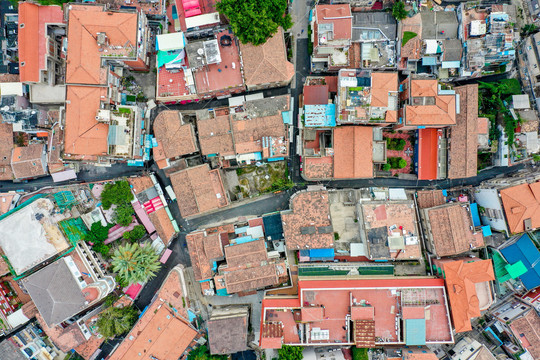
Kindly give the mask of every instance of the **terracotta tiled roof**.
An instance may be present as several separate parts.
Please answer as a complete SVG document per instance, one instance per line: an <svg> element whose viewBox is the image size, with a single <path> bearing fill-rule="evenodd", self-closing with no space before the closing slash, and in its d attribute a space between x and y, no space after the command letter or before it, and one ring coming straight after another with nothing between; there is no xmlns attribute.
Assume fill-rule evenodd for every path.
<svg viewBox="0 0 540 360"><path fill-rule="evenodd" d="M367 126L341 126L334 129L334 178L340 179L351 178L369 178L373 177L373 164L372 157L373 137L372 128Z"/></svg>
<svg viewBox="0 0 540 360"><path fill-rule="evenodd" d="M173 158L193 153L198 151L193 126L192 124L183 124L178 111L163 111L158 114L154 121L153 127L155 136L160 145L162 146L164 154L167 158Z"/></svg>
<svg viewBox="0 0 540 360"><path fill-rule="evenodd" d="M53 5L49 6L42 6L29 2L23 2L18 6L19 14L18 46L20 69L20 80L23 82L40 82L40 71L47 68L45 60L47 51L46 32L46 23L63 23L63 12L61 7Z"/></svg>
<svg viewBox="0 0 540 360"><path fill-rule="evenodd" d="M283 322L264 322L261 327L262 328L261 335L261 347L265 349L268 348L273 348L278 349L282 347L283 337Z"/></svg>
<svg viewBox="0 0 540 360"><path fill-rule="evenodd" d="M478 124L477 128L478 134L488 134L489 132L489 119L484 117L479 117L478 120Z"/></svg>
<svg viewBox="0 0 540 360"><path fill-rule="evenodd" d="M438 178L438 169L439 161L438 156L439 140L439 136L442 135L442 131L434 128L430 128L426 129L418 129L418 169L417 171L419 180L434 180Z"/></svg>
<svg viewBox="0 0 540 360"><path fill-rule="evenodd" d="M224 255L222 245L220 238L220 232L206 235L203 231L199 231L191 233L186 236L186 240L192 264L195 280L198 281L206 280L212 278L213 274L212 267L212 262L216 260L222 259Z"/></svg>
<svg viewBox="0 0 540 360"><path fill-rule="evenodd" d="M88 156L97 155L104 155L108 153L108 145L107 141L108 131L108 124L101 123L96 120L97 110L100 106L101 97L105 96L107 89L105 88L82 86L68 86L66 98L65 139L65 154Z"/></svg>
<svg viewBox="0 0 540 360"><path fill-rule="evenodd" d="M524 184L515 186L501 190L500 193L510 233L520 233L525 231L524 221L530 219L532 228L534 229L540 227L540 182L536 182L531 184Z"/></svg>
<svg viewBox="0 0 540 360"><path fill-rule="evenodd" d="M161 208L149 214L150 219L155 228L157 233L166 246L172 239L176 232L170 219L165 208Z"/></svg>
<svg viewBox="0 0 540 360"><path fill-rule="evenodd" d="M371 107L388 107L388 95L391 91L397 95L399 87L398 82L398 72L373 72L371 75Z"/></svg>
<svg viewBox="0 0 540 360"><path fill-rule="evenodd" d="M526 315L512 322L511 327L514 333L515 337L519 340L523 347L527 349L532 356L533 359L540 359L540 335L539 331L540 327L540 316L534 310L530 310Z"/></svg>
<svg viewBox="0 0 540 360"><path fill-rule="evenodd" d="M469 262L464 262L462 259L457 261L444 262L443 267L448 295L450 304L453 324L456 332L462 332L471 331L472 329L470 320L481 315L477 293L475 284L491 281L495 279L494 272L491 260L485 260Z"/></svg>
<svg viewBox="0 0 540 360"><path fill-rule="evenodd" d="M325 157L307 157L303 158L304 163L303 170L303 174L305 178L312 179L323 179L332 178L333 174L333 156L327 156Z"/></svg>
<svg viewBox="0 0 540 360"><path fill-rule="evenodd" d="M420 349L418 348L409 347L405 349L402 349L402 359L405 360L438 360L438 359L437 355L430 350L431 349L425 348Z"/></svg>
<svg viewBox="0 0 540 360"><path fill-rule="evenodd" d="M279 265L273 264L269 264L267 265L242 269L231 272L225 274L225 282L228 295L246 291L253 290L279 284L279 279L277 267Z"/></svg>
<svg viewBox="0 0 540 360"><path fill-rule="evenodd" d="M288 141L286 141L287 133L280 111L278 114L269 116L241 119L243 120L231 120L235 150L236 154L243 154L263 151L263 137L283 138L283 145L288 148ZM280 154L284 156L289 153L287 148L287 153Z"/></svg>
<svg viewBox="0 0 540 360"><path fill-rule="evenodd" d="M266 261L268 258L266 249L266 245L264 240L257 240L248 242L242 244L226 246L224 250L225 250L225 257L229 268L241 266L248 266L251 264L259 264L263 261Z"/></svg>
<svg viewBox="0 0 540 360"><path fill-rule="evenodd" d="M208 163L173 173L170 177L173 188L176 195L179 200L178 203L182 217L186 217L223 207L228 205L227 196L225 192L220 173L218 169L210 170Z"/></svg>
<svg viewBox="0 0 540 360"><path fill-rule="evenodd" d="M296 249L333 248L334 233L331 227L329 195L327 191L305 191L295 194L291 199L290 210L282 212L283 231L286 244L289 249Z"/></svg>
<svg viewBox="0 0 540 360"><path fill-rule="evenodd" d="M242 55L245 83L248 87L263 84L282 82L290 82L294 74L294 65L287 60L286 50L284 40L283 30L280 27L277 32L263 44L258 46L250 44L240 44L240 48Z"/></svg>
<svg viewBox="0 0 540 360"><path fill-rule="evenodd" d="M316 19L317 24L324 24L329 23L333 24L333 39L337 40L341 39L350 40L352 35L352 23L351 8L349 4L338 4L336 5L317 5L315 8L317 18Z"/></svg>
<svg viewBox="0 0 540 360"><path fill-rule="evenodd" d="M452 203L443 205L425 210L428 214L436 255L440 257L460 254L470 250L470 246L479 247L484 246L484 242L481 231L475 234L469 229L473 224L467 209L463 207L464 203Z"/></svg>
<svg viewBox="0 0 540 360"><path fill-rule="evenodd" d="M113 46L137 46L138 18L137 12L107 12L102 6L80 5L71 5L69 13L68 38L69 44L66 64L66 84L106 84L106 73L101 66L101 58L104 53L99 50L99 46L96 39L98 33L105 33L108 39L109 44Z"/></svg>
<svg viewBox="0 0 540 360"><path fill-rule="evenodd" d="M473 177L477 175L477 160L478 138L478 84L472 84L470 85L456 87L455 90L459 96L460 102L460 113L456 115L456 125L450 128L451 137L449 142L448 159L449 157L448 168L448 179Z"/></svg>
<svg viewBox="0 0 540 360"><path fill-rule="evenodd" d="M197 124L199 140L201 148L202 155L219 154L222 156L233 155L234 153L234 147L232 138L231 127L229 120L228 111L227 112L216 116L216 118L211 118L202 120L198 115L197 118Z"/></svg>
<svg viewBox="0 0 540 360"><path fill-rule="evenodd" d="M401 52L401 57L413 60L416 59L420 59L421 55L422 41L422 23L421 16L422 15L418 14L412 17L408 17L402 21L402 32L400 36L402 40L404 32L411 32L417 34L417 36L409 40L405 45L401 45L401 41L400 40Z"/></svg>
<svg viewBox="0 0 540 360"><path fill-rule="evenodd" d="M39 312L35 315L41 327L53 343L62 351L67 353L73 349L85 343L86 340L80 329L78 324L76 322L72 324L65 328L62 328L60 325L49 327Z"/></svg>
<svg viewBox="0 0 540 360"><path fill-rule="evenodd" d="M323 105L328 104L329 94L329 90L328 85L310 85L304 86L303 95L304 105Z"/></svg>
<svg viewBox="0 0 540 360"><path fill-rule="evenodd" d="M14 177L17 179L23 179L46 175L47 173L47 165L44 159L45 145L41 144L34 144L24 147L17 147L13 149L11 160L11 164Z"/></svg>
<svg viewBox="0 0 540 360"><path fill-rule="evenodd" d="M421 126L447 126L456 124L456 95L438 95L438 89L437 80L417 79L412 79L410 82L411 89L410 90L412 98L434 98L434 104L418 105L405 105L405 121L406 125Z"/></svg>
<svg viewBox="0 0 540 360"><path fill-rule="evenodd" d="M248 316L244 315L240 316L212 319L207 322L208 330L209 346L211 354L233 354L247 349Z"/></svg>
<svg viewBox="0 0 540 360"><path fill-rule="evenodd" d="M129 344L129 346L121 357L115 357L116 352L112 355L111 359L125 360L140 359L154 359L173 360L179 358L197 335L197 331L181 318L177 317L176 313L165 304L154 313L149 315L152 319L143 327L141 327L134 340L125 339L124 342ZM138 354L144 354L143 356Z"/></svg>
<svg viewBox="0 0 540 360"><path fill-rule="evenodd" d="M171 271L156 295L153 302L139 319L135 325L116 349L110 356L108 360L128 360L137 359L152 360L151 356L166 360L177 360L198 333L186 322L187 314L188 299L184 293L179 272L176 268ZM138 356L139 352L145 356Z"/></svg>
<svg viewBox="0 0 540 360"><path fill-rule="evenodd" d="M128 179L128 181L132 186L132 191L137 195L142 192L154 186L153 182L149 176L139 176L137 177L133 177Z"/></svg>
<svg viewBox="0 0 540 360"><path fill-rule="evenodd" d="M425 208L429 208L445 204L445 198L443 194L442 190L423 190L421 191L417 191L416 196L417 194L417 201L418 207L422 209Z"/></svg>
<svg viewBox="0 0 540 360"><path fill-rule="evenodd" d="M13 180L13 175L11 167L11 160L14 142L13 141L13 125L9 123L0 123L0 180Z"/></svg>

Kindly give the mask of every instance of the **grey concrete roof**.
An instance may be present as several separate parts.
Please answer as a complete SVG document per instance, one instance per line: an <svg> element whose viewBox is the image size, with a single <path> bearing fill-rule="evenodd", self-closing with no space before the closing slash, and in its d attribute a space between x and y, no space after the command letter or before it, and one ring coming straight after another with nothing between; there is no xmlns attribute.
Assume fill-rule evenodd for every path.
<svg viewBox="0 0 540 360"><path fill-rule="evenodd" d="M461 61L462 55L462 51L463 47L460 40L458 39L452 39L448 40L442 40L442 44L444 51L443 57L443 61Z"/></svg>
<svg viewBox="0 0 540 360"><path fill-rule="evenodd" d="M27 360L27 357L24 356L17 346L16 346L9 340L5 340L1 342L0 343L0 352L2 355L2 359L5 360Z"/></svg>
<svg viewBox="0 0 540 360"><path fill-rule="evenodd" d="M456 39L458 34L458 23L456 13L453 11L437 11L433 12L421 12L422 28L422 40L437 39Z"/></svg>
<svg viewBox="0 0 540 360"><path fill-rule="evenodd" d="M390 13L384 12L353 12L352 41L358 41L373 40L373 38L376 34L369 31L369 29L378 29L390 40L395 40L397 36L397 23ZM379 40L387 40L382 38ZM376 36L375 39L379 39Z"/></svg>
<svg viewBox="0 0 540 360"><path fill-rule="evenodd" d="M242 351L247 350L247 322L248 318L245 314L244 316L231 317L227 318L212 320L208 320L208 329L209 345L211 354L231 354Z"/></svg>
<svg viewBox="0 0 540 360"><path fill-rule="evenodd" d="M64 259L60 259L24 279L22 284L24 285L46 323L50 326L58 324L67 319L77 314L86 307L86 301L81 289L77 283Z"/></svg>

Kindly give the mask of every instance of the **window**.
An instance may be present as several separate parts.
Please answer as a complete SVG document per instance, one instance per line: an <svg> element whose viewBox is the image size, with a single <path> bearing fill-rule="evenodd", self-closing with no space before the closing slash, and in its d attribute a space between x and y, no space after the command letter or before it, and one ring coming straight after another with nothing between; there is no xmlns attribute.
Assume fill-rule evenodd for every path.
<svg viewBox="0 0 540 360"><path fill-rule="evenodd" d="M502 318L505 320L509 320L509 318L507 317Z"/></svg>
<svg viewBox="0 0 540 360"><path fill-rule="evenodd" d="M521 332L520 337L525 337L525 335L526 334L522 333Z"/></svg>

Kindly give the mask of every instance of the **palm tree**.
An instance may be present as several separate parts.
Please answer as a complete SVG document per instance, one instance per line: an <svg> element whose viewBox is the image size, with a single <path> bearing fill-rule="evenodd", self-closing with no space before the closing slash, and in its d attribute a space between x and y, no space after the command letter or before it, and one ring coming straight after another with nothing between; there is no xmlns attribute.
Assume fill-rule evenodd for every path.
<svg viewBox="0 0 540 360"><path fill-rule="evenodd" d="M117 273L119 277L129 284L132 284L138 282L145 282L154 277L156 273L160 268L160 264L158 260L158 256L150 245L142 247L137 243L133 243L118 247L115 251L112 259L113 271Z"/></svg>
<svg viewBox="0 0 540 360"><path fill-rule="evenodd" d="M128 332L137 320L138 313L133 307L125 307L119 308L112 306L101 312L97 321L98 332L105 337L110 338L121 335Z"/></svg>

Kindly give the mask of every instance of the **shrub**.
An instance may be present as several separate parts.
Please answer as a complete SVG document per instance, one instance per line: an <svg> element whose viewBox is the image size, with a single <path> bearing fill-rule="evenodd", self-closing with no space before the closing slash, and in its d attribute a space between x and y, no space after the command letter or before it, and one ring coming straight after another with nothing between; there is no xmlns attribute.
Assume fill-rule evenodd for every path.
<svg viewBox="0 0 540 360"><path fill-rule="evenodd" d="M404 139L394 138L387 138L386 141L388 150L395 150L400 151L404 150L405 146L406 146L406 142Z"/></svg>
<svg viewBox="0 0 540 360"><path fill-rule="evenodd" d="M142 225L137 225L132 229L134 230L128 231L126 232L122 235L124 239L132 241L135 241L141 239L146 233L145 227Z"/></svg>
<svg viewBox="0 0 540 360"><path fill-rule="evenodd" d="M387 163L388 164L384 164L382 167L383 171L387 171L391 170L391 165Z"/></svg>
<svg viewBox="0 0 540 360"><path fill-rule="evenodd" d="M393 169L401 169L406 167L407 165L407 161L404 159L400 157L389 157L387 160L387 165L390 165L390 168Z"/></svg>

